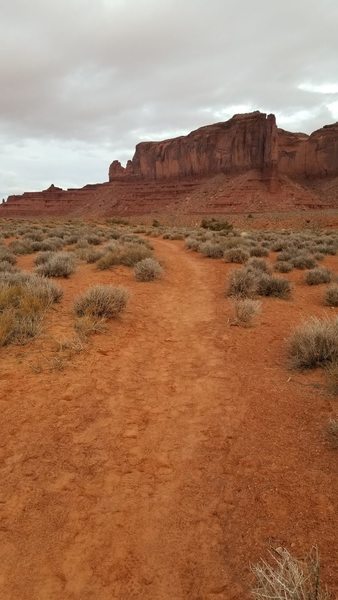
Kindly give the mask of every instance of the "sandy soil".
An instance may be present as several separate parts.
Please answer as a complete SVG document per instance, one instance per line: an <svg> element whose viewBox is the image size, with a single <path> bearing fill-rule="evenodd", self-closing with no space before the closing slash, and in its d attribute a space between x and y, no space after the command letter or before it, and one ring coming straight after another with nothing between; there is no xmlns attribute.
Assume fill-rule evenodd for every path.
<svg viewBox="0 0 338 600"><path fill-rule="evenodd" d="M62 304L49 314L43 335L28 346L0 350L1 457L0 522L0 600L213 600L246 600L251 583L250 563L267 554L267 547L285 545L297 555L309 550L312 544L319 544L325 580L333 590L338 589L336 530L337 455L326 443L322 431L336 404L327 394L322 373L294 374L286 369L285 338L306 315L329 312L322 305L323 286L297 285L291 301L264 299L262 314L254 328L246 329L229 326L230 304L224 296L226 276L234 267L183 251L181 243L154 239L157 254L167 268L163 281L147 284L134 282L132 272L125 269L101 273L89 265L81 266L70 280L61 283L66 293ZM73 296L97 281L125 284L132 292L130 305L120 320L110 323L106 333L93 337L88 348L72 358L62 371L55 368L53 341L71 337ZM297 271L288 276L299 283L304 275ZM326 264L337 268L337 257L328 257ZM32 257L23 257L20 265L30 267Z"/></svg>

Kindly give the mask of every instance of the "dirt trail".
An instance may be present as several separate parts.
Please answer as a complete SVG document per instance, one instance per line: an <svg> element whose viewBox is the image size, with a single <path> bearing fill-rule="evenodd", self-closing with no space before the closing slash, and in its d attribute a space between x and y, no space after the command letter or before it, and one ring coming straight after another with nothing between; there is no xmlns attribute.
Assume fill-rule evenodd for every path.
<svg viewBox="0 0 338 600"><path fill-rule="evenodd" d="M65 305L53 314L51 327L57 331L60 322L71 324L70 308L74 295L91 283L118 279L133 291L127 313L105 333L94 338L89 351L75 358L73 364L62 372L31 372L23 357L30 347L3 353L0 379L2 423L1 429L0 566L0 600L181 600L242 599L249 597L249 562L257 559L270 543L294 547L298 553L319 542L327 581L334 586L335 517L334 456L321 439L321 429L332 409L326 395L321 389L317 375L290 379L281 355L284 337L299 319L304 302L267 301L257 330L228 327L224 286L229 266L184 252L180 244L155 239L156 254L166 265L164 280L153 284L136 284L127 270L102 274L86 266L65 283ZM38 353L42 340L32 343L32 353ZM316 303L317 290L311 290L309 300ZM16 370L21 356L22 372Z"/></svg>

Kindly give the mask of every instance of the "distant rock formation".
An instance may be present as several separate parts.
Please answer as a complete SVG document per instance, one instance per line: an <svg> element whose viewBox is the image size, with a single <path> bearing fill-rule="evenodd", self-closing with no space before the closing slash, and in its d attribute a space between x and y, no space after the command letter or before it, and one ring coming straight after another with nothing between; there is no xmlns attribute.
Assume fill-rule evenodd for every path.
<svg viewBox="0 0 338 600"><path fill-rule="evenodd" d="M10 196L5 204L0 205L0 216L63 215L93 216L103 215L210 214L237 212L290 211L333 207L338 209L338 123L326 126L310 135L289 132L277 128L274 115L268 115L256 111L248 114L236 115L228 121L202 127L184 136L158 142L142 142L137 145L134 156L124 168L118 160L113 161L109 169L109 182L101 184L89 184L80 189L63 190L52 184L47 190Z"/></svg>
<svg viewBox="0 0 338 600"><path fill-rule="evenodd" d="M121 177L136 176L148 179L159 179L212 176L218 173L233 174L254 169L259 170L263 178L269 183L270 191L278 191L278 175L283 174L293 178L312 178L338 175L338 123L326 126L310 135L299 133L292 133L277 128L274 116L256 111L252 113L235 115L228 121L202 127L186 135L158 142L142 142L137 145L133 159L129 161L126 168L122 167L119 161L114 161L109 170L109 181Z"/></svg>
<svg viewBox="0 0 338 600"><path fill-rule="evenodd" d="M200 128L187 135L159 142L143 142L138 144L133 158L124 169L116 159L111 165L109 171L109 180L124 176L137 176L148 179L161 179L191 177L203 177L223 173L236 173L252 169L259 169L267 180L274 180L277 172L278 157L277 130L274 115L267 115L258 111L248 114L236 115L228 121Z"/></svg>

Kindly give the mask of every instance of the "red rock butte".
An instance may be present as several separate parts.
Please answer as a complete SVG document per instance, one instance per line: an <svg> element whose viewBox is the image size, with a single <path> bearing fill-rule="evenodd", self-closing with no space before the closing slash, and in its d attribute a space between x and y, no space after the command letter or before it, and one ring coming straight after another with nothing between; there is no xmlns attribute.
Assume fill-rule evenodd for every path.
<svg viewBox="0 0 338 600"><path fill-rule="evenodd" d="M230 120L202 127L184 136L157 142L142 142L137 145L134 156L124 167L115 159L110 166L108 183L87 185L82 188L63 190L53 185L46 190L10 196L1 206L0 217L55 215L93 216L110 216L216 214L338 208L338 123L325 126L309 135L302 133L293 133L277 128L275 116L256 111L248 114L235 115Z"/></svg>

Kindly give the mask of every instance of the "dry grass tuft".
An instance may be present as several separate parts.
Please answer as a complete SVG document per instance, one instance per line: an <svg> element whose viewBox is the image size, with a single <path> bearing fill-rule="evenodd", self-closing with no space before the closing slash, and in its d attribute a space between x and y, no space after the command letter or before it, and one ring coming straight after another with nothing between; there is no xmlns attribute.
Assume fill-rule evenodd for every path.
<svg viewBox="0 0 338 600"><path fill-rule="evenodd" d="M333 284L326 290L325 297L325 304L331 307L338 307L338 284Z"/></svg>
<svg viewBox="0 0 338 600"><path fill-rule="evenodd" d="M329 600L330 596L326 589L322 586L320 579L320 566L318 550L314 547L305 559L300 560L294 557L284 548L279 548L271 552L272 560L272 564L264 560L252 567L252 569L257 581L256 586L252 592L254 597L258 600L268 599L281 600Z"/></svg>
<svg viewBox="0 0 338 600"><path fill-rule="evenodd" d="M243 326L250 326L255 316L259 314L261 310L261 302L252 299L246 298L238 298L233 300L235 319L232 324Z"/></svg>
<svg viewBox="0 0 338 600"><path fill-rule="evenodd" d="M293 367L300 369L311 368L335 362L338 360L338 317L332 320L328 318L321 319L314 317L296 329L289 342L289 354L291 361Z"/></svg>
<svg viewBox="0 0 338 600"><path fill-rule="evenodd" d="M74 309L77 316L89 316L99 318L116 318L126 307L129 294L123 287L115 287L108 285L97 285L90 288L81 296L77 299L74 305Z"/></svg>
<svg viewBox="0 0 338 600"><path fill-rule="evenodd" d="M136 264L134 268L135 277L137 281L147 282L152 281L159 278L163 275L163 270L159 262L154 259L150 258L146 258Z"/></svg>

